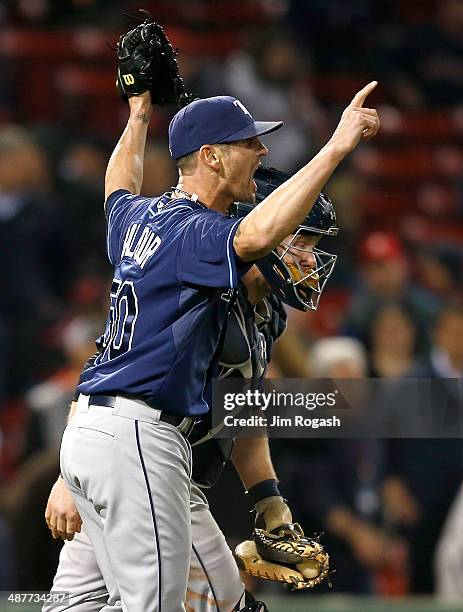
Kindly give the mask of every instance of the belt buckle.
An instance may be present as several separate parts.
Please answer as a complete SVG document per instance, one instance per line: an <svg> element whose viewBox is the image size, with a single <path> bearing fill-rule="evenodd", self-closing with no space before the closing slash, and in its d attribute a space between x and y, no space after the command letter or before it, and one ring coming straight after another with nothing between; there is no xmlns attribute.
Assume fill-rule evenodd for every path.
<svg viewBox="0 0 463 612"><path fill-rule="evenodd" d="M186 437L184 438L188 438L195 424L195 420L193 418L189 417L185 417L178 426L177 429Z"/></svg>

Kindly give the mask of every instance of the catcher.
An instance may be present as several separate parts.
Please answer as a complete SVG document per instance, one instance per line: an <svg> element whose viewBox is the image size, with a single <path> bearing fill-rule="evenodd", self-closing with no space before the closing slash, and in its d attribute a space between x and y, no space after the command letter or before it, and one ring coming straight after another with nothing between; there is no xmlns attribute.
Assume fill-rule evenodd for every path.
<svg viewBox="0 0 463 612"><path fill-rule="evenodd" d="M309 588L328 575L328 559L318 542L306 539L298 525L293 523L290 510L279 494L277 482L270 459L267 441L263 438L252 440L237 440L232 453L232 460L256 508L256 528L253 541L245 542L236 549L240 567L254 575L278 580L298 588ZM119 66L117 83L122 97L129 98L150 90L152 102L160 104L171 103L184 104L192 99L185 91L175 61L175 53L160 27L152 21L148 20L121 38L118 46ZM195 550L195 540L193 536L193 554L197 561L190 566L206 578L206 587L201 592L191 589L187 595L189 609L195 609L256 610L263 609L261 604L246 601L235 565L219 531L208 511L206 503L198 487L193 484L191 500L192 532L195 531L195 511L199 509L196 518L203 517L199 523L210 528L210 537L201 540L204 551ZM310 225L296 228L283 244L268 256L273 261L271 269L281 268L287 274L283 278L277 274L267 278L265 272L258 283L251 284L253 294L249 300L257 305L270 290L279 291L285 301L303 309L316 307L320 293L334 265L333 257L330 267L317 256L314 248L319 236L310 236ZM72 500L63 488L63 483L58 481L52 492L46 513L47 522L55 537L70 539L80 530L80 521L72 507ZM77 550L78 543L87 550L87 561L92 548L82 533L63 548L60 566L67 565L68 573L58 571L53 590L77 590L68 586L79 580L89 586L85 563L79 568L86 557ZM108 609L108 593L86 588L84 599L74 601L72 607L82 606L81 610ZM226 592L224 598L214 592L214 581L209 577L219 567ZM378 129L372 111L365 112L365 137L374 135ZM263 332L256 331L261 353ZM110 609L126 609L117 600ZM261 273L253 267L248 274L255 277ZM361 93L364 97L374 88L372 84ZM263 374L262 362L257 377ZM73 544L77 557L72 556ZM303 235L308 228L309 237ZM220 559L214 558L220 552Z"/></svg>

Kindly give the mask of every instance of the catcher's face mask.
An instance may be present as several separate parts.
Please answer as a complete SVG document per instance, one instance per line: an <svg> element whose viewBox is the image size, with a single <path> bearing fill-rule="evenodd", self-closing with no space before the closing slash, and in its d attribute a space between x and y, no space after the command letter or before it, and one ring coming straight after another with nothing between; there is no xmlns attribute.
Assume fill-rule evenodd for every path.
<svg viewBox="0 0 463 612"><path fill-rule="evenodd" d="M321 192L316 199L302 224L275 249L269 255L255 263L272 289L273 293L285 303L299 310L316 310L322 293L337 260L337 256L322 251L315 246L321 236L336 237L339 231L336 225L336 216L333 204L327 195ZM260 203L285 181L289 179L290 175L272 168L259 167L253 176L257 186L256 203ZM253 210L255 203L235 202L230 212L232 216L243 218Z"/></svg>
<svg viewBox="0 0 463 612"><path fill-rule="evenodd" d="M315 246L321 236L314 234L309 234L300 227L295 234L289 236L273 251L262 260L256 263L275 294L285 303L299 310L316 310L323 290L336 262L337 256L322 251Z"/></svg>

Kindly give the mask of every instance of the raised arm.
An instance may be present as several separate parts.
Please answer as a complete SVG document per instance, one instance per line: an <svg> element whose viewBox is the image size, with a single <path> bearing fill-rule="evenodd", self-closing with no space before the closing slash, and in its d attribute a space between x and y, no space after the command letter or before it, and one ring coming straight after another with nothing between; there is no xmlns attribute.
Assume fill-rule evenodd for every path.
<svg viewBox="0 0 463 612"><path fill-rule="evenodd" d="M242 260L251 261L266 255L299 225L308 214L317 196L336 168L346 155L356 148L360 141L369 139L376 135L380 124L376 109L362 108L366 98L377 86L377 81L373 81L356 94L350 104L344 111L340 121L331 139L310 162L273 192L242 221L234 238L234 249Z"/></svg>
<svg viewBox="0 0 463 612"><path fill-rule="evenodd" d="M143 167L145 146L148 126L152 112L152 106L150 93L146 92L129 98L130 113L127 125L110 158L105 177L105 202L111 193L119 189L125 189L135 194L140 194L143 178Z"/></svg>

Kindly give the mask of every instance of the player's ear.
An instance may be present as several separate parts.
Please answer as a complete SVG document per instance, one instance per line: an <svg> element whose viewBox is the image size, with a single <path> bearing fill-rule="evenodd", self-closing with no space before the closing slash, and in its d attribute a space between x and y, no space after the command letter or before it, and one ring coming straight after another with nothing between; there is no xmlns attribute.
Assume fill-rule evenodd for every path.
<svg viewBox="0 0 463 612"><path fill-rule="evenodd" d="M213 145L203 145L199 151L199 156L200 160L213 170L218 171L220 168L222 159L221 152L219 148Z"/></svg>

